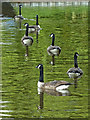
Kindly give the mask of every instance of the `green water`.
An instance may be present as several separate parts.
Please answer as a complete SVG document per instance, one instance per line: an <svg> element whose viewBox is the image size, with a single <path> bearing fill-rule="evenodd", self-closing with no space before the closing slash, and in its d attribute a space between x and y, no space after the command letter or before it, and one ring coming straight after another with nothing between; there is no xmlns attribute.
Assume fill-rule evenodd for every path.
<svg viewBox="0 0 90 120"><path fill-rule="evenodd" d="M21 24L21 28L16 24L12 18L6 20L2 20L2 77L2 99L1 103L2 115L3 118L88 118L88 13L87 15L88 8L84 6L69 6L67 7L31 7L33 8L25 7L22 8L22 16L28 19L26 20L23 20ZM83 70L84 73L81 79L78 80L77 88L75 90L74 85L70 86L68 91L70 95L65 95L55 96L59 93L53 94L45 93L39 95L37 89L37 84L39 77L39 70L35 68L39 63L43 64L44 68L44 81L46 82L54 80L64 80L73 83L73 80L69 78L66 73L69 68L74 66L73 57L75 52L79 52L78 63L79 67ZM29 19L35 19L36 14L40 15L39 16L39 23L42 29L38 35L38 43L36 38L36 34L28 34L33 37L34 41L33 45L29 47L29 57L25 57L25 47L21 43L21 39L25 33L25 28L23 24L27 22L32 25L35 24L35 21ZM60 56L55 56L55 64L53 67L50 63L52 57L47 54L47 48L51 43L51 39L49 35L54 32L56 39L54 44L60 46L62 50ZM42 103L43 104L42 109L38 109ZM15 8L16 11L19 8ZM42 100L43 97L43 102Z"/></svg>

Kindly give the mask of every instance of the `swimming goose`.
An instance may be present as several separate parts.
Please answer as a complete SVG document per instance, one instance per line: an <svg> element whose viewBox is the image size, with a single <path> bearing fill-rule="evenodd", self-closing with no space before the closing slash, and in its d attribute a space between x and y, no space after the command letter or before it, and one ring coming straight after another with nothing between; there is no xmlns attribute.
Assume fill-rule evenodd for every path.
<svg viewBox="0 0 90 120"><path fill-rule="evenodd" d="M22 44L26 46L26 52L25 56L28 56L28 46L31 46L33 43L33 38L30 36L28 36L28 30L29 24L27 24L29 23L25 24L26 28L26 32L24 36L23 38L22 36L21 42L24 43Z"/></svg>
<svg viewBox="0 0 90 120"><path fill-rule="evenodd" d="M47 49L48 54L52 56L52 59L51 64L54 64L54 56L59 56L59 55L61 52L61 48L58 46L54 46L55 36L56 35L52 33L50 36L52 37L52 43Z"/></svg>
<svg viewBox="0 0 90 120"><path fill-rule="evenodd" d="M43 73L43 65L42 64L38 64L40 65L36 66L36 68L40 69L40 75L38 83L38 88L46 89L50 89L58 91L62 89L66 89L70 86L68 85L72 85L72 84L66 81L58 81L56 80L45 83L44 84Z"/></svg>
<svg viewBox="0 0 90 120"><path fill-rule="evenodd" d="M77 60L77 56L78 56L80 55L76 52L75 51L74 58L74 67L69 69L67 72L68 76L71 78L72 78L76 79L81 77L83 73L83 72L78 66Z"/></svg>
<svg viewBox="0 0 90 120"><path fill-rule="evenodd" d="M40 26L38 22L38 15L36 15L36 25L33 25L29 26L29 32L31 33L35 32L39 32L41 30Z"/></svg>
<svg viewBox="0 0 90 120"><path fill-rule="evenodd" d="M24 19L22 15L21 14L21 9L22 5L19 5L19 15L15 16L14 18L16 21L21 20L23 20Z"/></svg>

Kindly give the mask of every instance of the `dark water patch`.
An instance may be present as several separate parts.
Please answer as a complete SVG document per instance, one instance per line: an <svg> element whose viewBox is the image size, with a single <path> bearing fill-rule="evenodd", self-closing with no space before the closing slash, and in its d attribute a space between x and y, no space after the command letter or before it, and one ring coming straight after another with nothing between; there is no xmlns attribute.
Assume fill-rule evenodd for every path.
<svg viewBox="0 0 90 120"><path fill-rule="evenodd" d="M2 12L3 16L12 17L14 17L16 15L15 11L11 5L11 3L7 2L2 2Z"/></svg>
<svg viewBox="0 0 90 120"><path fill-rule="evenodd" d="M0 20L8 20L12 18L10 17L2 17L1 15Z"/></svg>

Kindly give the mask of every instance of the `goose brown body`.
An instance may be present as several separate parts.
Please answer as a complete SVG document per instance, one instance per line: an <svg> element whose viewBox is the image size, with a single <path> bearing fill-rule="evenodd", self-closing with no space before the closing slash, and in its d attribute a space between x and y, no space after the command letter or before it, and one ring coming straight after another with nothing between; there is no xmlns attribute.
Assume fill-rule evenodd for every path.
<svg viewBox="0 0 90 120"><path fill-rule="evenodd" d="M51 82L44 83L44 86L43 84L41 88L45 89L49 89L56 90L57 87L64 85L70 85L72 84L66 81L59 81L55 80L53 81L49 81Z"/></svg>
<svg viewBox="0 0 90 120"><path fill-rule="evenodd" d="M61 48L58 46L54 46L50 45L47 49L48 55L55 56L59 56L60 52L61 52Z"/></svg>
<svg viewBox="0 0 90 120"><path fill-rule="evenodd" d="M59 55L61 52L61 48L59 46L55 46L54 43L55 39L55 35L53 33L50 35L52 38L52 43L47 49L48 54L52 56L59 56Z"/></svg>
<svg viewBox="0 0 90 120"><path fill-rule="evenodd" d="M74 58L74 67L70 68L67 72L67 73L70 78L75 78L73 79L79 78L83 75L83 71L78 67L77 58L78 55L80 55L76 52L75 51Z"/></svg>
<svg viewBox="0 0 90 120"><path fill-rule="evenodd" d="M25 34L24 38L23 36L21 40L23 44L23 45L28 46L32 45L33 43L33 38L30 36L26 36Z"/></svg>
<svg viewBox="0 0 90 120"><path fill-rule="evenodd" d="M67 72L67 74L68 74L70 78L80 78L82 76L83 72L78 66L78 68L72 67L74 68L70 68ZM72 74L74 75L69 75Z"/></svg>
<svg viewBox="0 0 90 120"><path fill-rule="evenodd" d="M66 89L70 86L68 85L72 85L72 84L66 81L62 81L56 80L45 83L44 84L43 73L43 65L42 64L38 64L40 65L36 66L36 68L40 69L40 75L38 83L38 88L46 89L50 89L58 91L58 90L62 89Z"/></svg>

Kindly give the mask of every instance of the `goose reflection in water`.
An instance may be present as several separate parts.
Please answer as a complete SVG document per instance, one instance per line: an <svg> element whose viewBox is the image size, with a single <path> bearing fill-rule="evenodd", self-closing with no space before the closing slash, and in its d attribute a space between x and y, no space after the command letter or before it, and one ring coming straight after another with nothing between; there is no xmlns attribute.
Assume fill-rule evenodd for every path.
<svg viewBox="0 0 90 120"><path fill-rule="evenodd" d="M38 92L40 99L40 106L39 104L38 109L43 109L44 104L44 100L43 96L44 98L44 93L49 94L47 95L58 96L70 96L71 94L69 90L60 90L59 92L55 90L51 90L38 88Z"/></svg>
<svg viewBox="0 0 90 120"><path fill-rule="evenodd" d="M17 20L19 21L14 21L15 23L16 28L22 30L21 27L22 29L22 19Z"/></svg>
<svg viewBox="0 0 90 120"><path fill-rule="evenodd" d="M46 89L38 88L38 94L42 93L41 92L49 94L47 95L58 96L70 96L71 94L69 90L65 89L57 91L56 90Z"/></svg>
<svg viewBox="0 0 90 120"><path fill-rule="evenodd" d="M38 44L38 32L36 32L36 41Z"/></svg>

